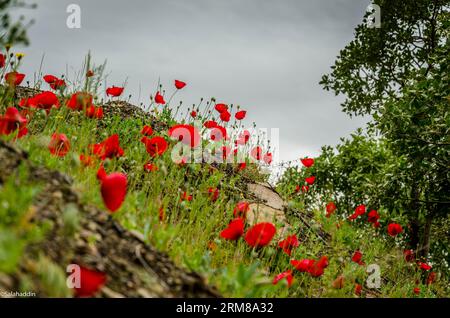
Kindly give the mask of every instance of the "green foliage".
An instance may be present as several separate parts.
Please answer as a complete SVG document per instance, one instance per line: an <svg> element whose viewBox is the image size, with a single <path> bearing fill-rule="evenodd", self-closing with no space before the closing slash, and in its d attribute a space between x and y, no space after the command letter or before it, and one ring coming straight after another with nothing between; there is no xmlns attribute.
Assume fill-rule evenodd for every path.
<svg viewBox="0 0 450 318"><path fill-rule="evenodd" d="M29 41L27 35L27 29L33 22L26 22L24 16L20 16L18 20L14 20L9 13L14 9L19 8L27 7L34 8L36 5L28 5L24 2L20 0L0 0L0 47L8 46L19 44L29 45Z"/></svg>
<svg viewBox="0 0 450 318"><path fill-rule="evenodd" d="M398 89L408 84L410 77L416 70L424 67L430 69L434 67L432 57L434 53L445 41L447 33L450 0L377 0L373 2L381 7L381 28L370 28L364 23L359 25L355 31L355 39L348 44L341 52L330 74L323 76L321 83L326 90L331 90L338 94L346 94L346 99L342 106L344 111L350 114L370 114L378 112L388 98L399 96Z"/></svg>

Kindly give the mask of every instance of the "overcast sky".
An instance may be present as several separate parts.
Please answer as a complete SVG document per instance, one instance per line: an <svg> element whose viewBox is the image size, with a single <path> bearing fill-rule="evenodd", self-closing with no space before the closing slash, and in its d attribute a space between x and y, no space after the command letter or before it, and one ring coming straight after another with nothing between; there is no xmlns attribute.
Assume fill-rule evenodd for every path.
<svg viewBox="0 0 450 318"><path fill-rule="evenodd" d="M136 105L141 84L141 102L148 102L148 96L153 92L159 77L164 86L172 88L174 78L186 81L189 85L176 97L186 104L196 103L200 97L216 97L218 101L240 105L248 111L247 125L255 121L258 127L280 128L280 156L282 160L294 160L304 156L317 156L322 145L336 145L340 137L347 136L358 127L365 126L362 118L351 118L341 112L340 103L343 99L323 90L318 83L322 75L329 71L340 50L352 39L355 26L360 23L369 1L363 0L138 0L39 0L37 9L26 13L37 21L28 32L32 44L22 51L27 53L22 70L30 75L39 68L41 57L45 53L43 73L64 74L67 66L79 69L85 55L90 49L96 62L100 63L107 59L107 68L110 73L108 83L119 85L129 78L125 95L133 94ZM68 29L66 8L71 2L81 6L81 29Z"/></svg>

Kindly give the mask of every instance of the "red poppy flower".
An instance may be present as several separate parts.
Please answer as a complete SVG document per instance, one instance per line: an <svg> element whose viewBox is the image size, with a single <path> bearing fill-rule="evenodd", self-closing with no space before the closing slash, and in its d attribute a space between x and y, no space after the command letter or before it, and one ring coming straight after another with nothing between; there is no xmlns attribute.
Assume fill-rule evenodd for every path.
<svg viewBox="0 0 450 318"><path fill-rule="evenodd" d="M216 122L212 120L208 121L207 120L204 124L204 127L209 129L214 128L218 126L217 122Z"/></svg>
<svg viewBox="0 0 450 318"><path fill-rule="evenodd" d="M425 271L427 271L431 269L432 267L432 266L426 263L420 262L418 262L419 268Z"/></svg>
<svg viewBox="0 0 450 318"><path fill-rule="evenodd" d="M235 219L229 223L228 227L221 231L220 236L225 239L228 240L236 240L240 238L243 235L244 231L244 223L243 219L239 218Z"/></svg>
<svg viewBox="0 0 450 318"><path fill-rule="evenodd" d="M305 259L301 260L291 260L291 262L290 262L298 271L303 272L309 272L315 262L315 260L309 259Z"/></svg>
<svg viewBox="0 0 450 318"><path fill-rule="evenodd" d="M142 128L141 133L142 135L147 136L151 136L153 134L153 130L152 127L146 125Z"/></svg>
<svg viewBox="0 0 450 318"><path fill-rule="evenodd" d="M186 83L182 81L176 80L175 81L175 86L177 89L181 89L185 87L186 85Z"/></svg>
<svg viewBox="0 0 450 318"><path fill-rule="evenodd" d="M334 202L329 202L326 207L326 217L328 218L334 213L337 208Z"/></svg>
<svg viewBox="0 0 450 318"><path fill-rule="evenodd" d="M51 154L61 157L63 157L69 152L70 148L70 142L69 140L65 134L58 133L54 133L51 138L51 140L48 146L49 151L50 150Z"/></svg>
<svg viewBox="0 0 450 318"><path fill-rule="evenodd" d="M159 91L158 91L155 96L155 102L158 104L166 104L166 103L163 96L161 95Z"/></svg>
<svg viewBox="0 0 450 318"><path fill-rule="evenodd" d="M181 194L180 199L180 201L186 201L191 202L193 198L193 196L192 195L188 195L186 191L185 191Z"/></svg>
<svg viewBox="0 0 450 318"><path fill-rule="evenodd" d="M88 70L86 73L86 77L89 77L87 78L92 77L95 75L93 71L92 70Z"/></svg>
<svg viewBox="0 0 450 318"><path fill-rule="evenodd" d="M306 183L310 185L313 185L315 181L316 177L315 176L312 176L305 178Z"/></svg>
<svg viewBox="0 0 450 318"><path fill-rule="evenodd" d="M231 114L227 111L223 111L225 112L220 113L220 119L225 122L229 122L231 118Z"/></svg>
<svg viewBox="0 0 450 318"><path fill-rule="evenodd" d="M417 287L413 289L414 294L419 295L420 293L420 288Z"/></svg>
<svg viewBox="0 0 450 318"><path fill-rule="evenodd" d="M67 86L65 81L62 79L57 79L55 82L51 83L50 82L50 87L54 90L58 90L63 89Z"/></svg>
<svg viewBox="0 0 450 318"><path fill-rule="evenodd" d="M145 164L144 165L144 170L147 172L153 172L158 171L158 167L155 165L151 163L147 163Z"/></svg>
<svg viewBox="0 0 450 318"><path fill-rule="evenodd" d="M113 173L108 175L101 180L101 193L105 206L113 213L117 211L121 206L125 199L126 194L127 190L127 178L125 174L121 173Z"/></svg>
<svg viewBox="0 0 450 318"><path fill-rule="evenodd" d="M57 79L58 81L58 77L57 77L53 75L46 75L44 76L43 77L44 81L49 84L50 84L56 81Z"/></svg>
<svg viewBox="0 0 450 318"><path fill-rule="evenodd" d="M293 278L292 271L290 270L288 270L274 277L273 281L273 285L275 285L280 281L284 279L286 279L289 288L290 287L291 287L293 282Z"/></svg>
<svg viewBox="0 0 450 318"><path fill-rule="evenodd" d="M246 233L245 238L245 242L252 247L263 247L269 244L277 231L275 227L272 223L264 222L263 223L259 223L250 228Z"/></svg>
<svg viewBox="0 0 450 318"><path fill-rule="evenodd" d="M301 159L302 164L306 167L308 168L313 166L314 164L314 159L312 158L303 158L305 159Z"/></svg>
<svg viewBox="0 0 450 318"><path fill-rule="evenodd" d="M258 161L262 159L263 155L263 151L261 147L259 146L254 147L251 151L250 154L254 159L258 160Z"/></svg>
<svg viewBox="0 0 450 318"><path fill-rule="evenodd" d="M119 157L123 156L124 152L122 148L121 149L119 141L119 137L116 133L102 142L94 145L92 147L93 153L98 156L101 160L104 160L108 158L111 159L115 157Z"/></svg>
<svg viewBox="0 0 450 318"><path fill-rule="evenodd" d="M369 223L373 223L375 225L378 221L380 217L377 211L375 210L373 210L369 212L368 217L368 221Z"/></svg>
<svg viewBox="0 0 450 318"><path fill-rule="evenodd" d="M0 68L3 68L4 67L6 62L6 58L5 55L4 55L0 53Z"/></svg>
<svg viewBox="0 0 450 318"><path fill-rule="evenodd" d="M226 128L222 126L218 125L217 126L211 129L210 139L214 141L228 140L227 132Z"/></svg>
<svg viewBox="0 0 450 318"><path fill-rule="evenodd" d="M299 246L299 241L296 235L295 234L290 236L289 236L278 244L279 248L281 248L283 251L285 253L290 256L291 256L293 249Z"/></svg>
<svg viewBox="0 0 450 318"><path fill-rule="evenodd" d="M229 107L225 104L216 104L215 106L215 110L220 113L227 112L228 108Z"/></svg>
<svg viewBox="0 0 450 318"><path fill-rule="evenodd" d="M219 189L210 187L209 189L208 187L208 191L211 201L213 202L217 201L217 200L219 197Z"/></svg>
<svg viewBox="0 0 450 318"><path fill-rule="evenodd" d="M351 220L353 220L364 214L365 214L366 210L366 206L364 205L360 205L356 207L355 212L348 218Z"/></svg>
<svg viewBox="0 0 450 318"><path fill-rule="evenodd" d="M238 120L243 120L245 117L247 112L245 111L239 111L235 114L235 118Z"/></svg>
<svg viewBox="0 0 450 318"><path fill-rule="evenodd" d="M247 144L251 137L251 135L249 131L248 130L244 130L239 136L239 137L235 142L236 145L243 145Z"/></svg>
<svg viewBox="0 0 450 318"><path fill-rule="evenodd" d="M87 167L90 166L92 166L93 162L93 158L92 157L88 155L80 154L79 159L82 164Z"/></svg>
<svg viewBox="0 0 450 318"><path fill-rule="evenodd" d="M301 191L304 193L308 192L309 190L309 186L304 185L301 187Z"/></svg>
<svg viewBox="0 0 450 318"><path fill-rule="evenodd" d="M146 150L149 155L153 157L160 156L167 150L168 146L167 142L166 141L163 137L157 136L156 136L152 138L148 138L144 136L141 140L145 145L146 146Z"/></svg>
<svg viewBox="0 0 450 318"><path fill-rule="evenodd" d="M362 289L362 285L358 284L355 284L355 288L354 291L355 295L360 296L361 296Z"/></svg>
<svg viewBox="0 0 450 318"><path fill-rule="evenodd" d="M96 107L93 105L86 107L86 113L85 111L86 117L91 118L102 119L103 117L103 108L101 107Z"/></svg>
<svg viewBox="0 0 450 318"><path fill-rule="evenodd" d="M10 72L4 75L6 76L4 77L6 82L9 86L17 86L21 84L25 77L25 74L23 74L13 71L15 72Z"/></svg>
<svg viewBox="0 0 450 318"><path fill-rule="evenodd" d="M172 127L168 130L168 135L172 138L177 139L181 142L193 148L197 147L200 143L201 139L201 137L197 129L197 128L192 125L183 124L179 124Z"/></svg>
<svg viewBox="0 0 450 318"><path fill-rule="evenodd" d="M412 262L414 260L415 256L414 251L410 249L406 249L408 250L404 250L403 254L404 254L405 261L408 262Z"/></svg>
<svg viewBox="0 0 450 318"><path fill-rule="evenodd" d="M387 230L389 235L393 237L394 237L399 234L402 233L403 229L401 225L396 223L391 223L390 225L389 223Z"/></svg>
<svg viewBox="0 0 450 318"><path fill-rule="evenodd" d="M270 152L266 153L263 157L264 162L269 165L272 163L273 157L272 153L268 153Z"/></svg>
<svg viewBox="0 0 450 318"><path fill-rule="evenodd" d="M434 272L430 272L427 278L426 284L429 285L433 284L436 280L436 273Z"/></svg>
<svg viewBox="0 0 450 318"><path fill-rule="evenodd" d="M91 297L95 295L103 286L106 282L106 274L97 271L91 270L80 265L80 286L74 288L75 296L78 297Z"/></svg>
<svg viewBox="0 0 450 318"><path fill-rule="evenodd" d="M73 110L82 110L92 105L93 101L93 96L88 93L84 92L79 92L72 94L71 98L66 103L67 107Z"/></svg>
<svg viewBox="0 0 450 318"><path fill-rule="evenodd" d="M99 168L96 174L96 176L97 180L101 181L105 179L107 176L106 170L104 168L103 163L101 163Z"/></svg>
<svg viewBox="0 0 450 318"><path fill-rule="evenodd" d="M124 89L123 87L119 87L113 86L106 89L106 94L109 96L118 97L123 93Z"/></svg>
<svg viewBox="0 0 450 318"><path fill-rule="evenodd" d="M0 135L8 135L18 129L20 130L26 128L25 126L27 123L27 119L21 115L19 111L16 108L12 107L8 107L4 115L0 117Z"/></svg>
<svg viewBox="0 0 450 318"><path fill-rule="evenodd" d="M240 217L241 218L246 219L246 215L247 213L250 209L250 204L247 202L243 201L238 203L237 204L234 209L233 212L234 217L236 218Z"/></svg>
<svg viewBox="0 0 450 318"><path fill-rule="evenodd" d="M191 111L190 115L192 118L196 118L197 116L197 112L193 110L194 111Z"/></svg>
<svg viewBox="0 0 450 318"><path fill-rule="evenodd" d="M356 251L355 251L352 257L352 261L360 265L364 265L365 264L362 260L362 258L363 254L358 250Z"/></svg>
<svg viewBox="0 0 450 318"><path fill-rule="evenodd" d="M241 162L243 163L239 163L238 168L239 171L241 171L245 169L247 165L245 162Z"/></svg>
<svg viewBox="0 0 450 318"><path fill-rule="evenodd" d="M54 105L57 109L60 106L58 98L53 92L48 91L44 91L44 92L38 94L30 98L25 98L20 101L19 106L24 107L30 107L42 109L46 110L47 114Z"/></svg>

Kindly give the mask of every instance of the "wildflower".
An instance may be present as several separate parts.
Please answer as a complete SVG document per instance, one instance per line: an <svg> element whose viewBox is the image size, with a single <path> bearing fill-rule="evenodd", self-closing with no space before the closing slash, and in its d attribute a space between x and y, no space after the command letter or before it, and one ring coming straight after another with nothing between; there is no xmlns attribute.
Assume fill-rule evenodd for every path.
<svg viewBox="0 0 450 318"><path fill-rule="evenodd" d="M309 186L305 185L304 184L301 188L301 190L304 194L305 193L309 191Z"/></svg>
<svg viewBox="0 0 450 318"><path fill-rule="evenodd" d="M296 235L295 234L290 236L289 236L278 244L279 248L281 248L283 251L285 253L290 256L291 256L293 249L299 246L299 241Z"/></svg>
<svg viewBox="0 0 450 318"><path fill-rule="evenodd" d="M66 106L71 109L74 110L81 110L85 109L93 104L93 97L91 94L84 92L77 92L73 94L72 94L71 98L67 101Z"/></svg>
<svg viewBox="0 0 450 318"><path fill-rule="evenodd" d="M250 210L250 205L248 202L242 201L243 202L239 202L234 209L233 212L234 217L242 217L244 220L246 217L247 212Z"/></svg>
<svg viewBox="0 0 450 318"><path fill-rule="evenodd" d="M177 139L181 142L193 148L197 147L200 143L201 139L201 137L197 129L197 128L192 125L183 124L179 124L172 127L168 130L168 135L172 138Z"/></svg>
<svg viewBox="0 0 450 318"><path fill-rule="evenodd" d="M220 113L220 119L225 122L229 122L231 118L231 114L227 111L223 111L225 112Z"/></svg>
<svg viewBox="0 0 450 318"><path fill-rule="evenodd" d="M123 93L124 89L123 87L119 87L113 86L106 89L106 94L109 96L118 97Z"/></svg>
<svg viewBox="0 0 450 318"><path fill-rule="evenodd" d="M305 159L301 159L302 164L307 168L309 168L313 166L314 164L314 159L312 158L303 158Z"/></svg>
<svg viewBox="0 0 450 318"><path fill-rule="evenodd" d="M52 89L56 90L64 88L66 85L65 81L62 79L60 79L52 75L46 75L43 77L44 81L48 83Z"/></svg>
<svg viewBox="0 0 450 318"><path fill-rule="evenodd" d="M26 128L27 120L26 118L22 117L22 116L16 108L12 107L8 107L4 115L0 117L0 135L8 135L17 130L18 129L20 130Z"/></svg>
<svg viewBox="0 0 450 318"><path fill-rule="evenodd" d="M158 171L158 167L155 165L151 163L147 163L145 164L144 165L144 170L147 172L153 172Z"/></svg>
<svg viewBox="0 0 450 318"><path fill-rule="evenodd" d="M254 147L251 151L250 154L254 159L258 160L258 161L262 159L263 155L262 153L263 151L261 147L259 146Z"/></svg>
<svg viewBox="0 0 450 318"><path fill-rule="evenodd" d="M3 68L4 67L6 63L6 59L5 55L0 53L0 68Z"/></svg>
<svg viewBox="0 0 450 318"><path fill-rule="evenodd" d="M373 210L369 212L368 217L368 222L373 224L376 228L379 223L378 221L380 217L377 211L375 210Z"/></svg>
<svg viewBox="0 0 450 318"><path fill-rule="evenodd" d="M313 185L315 181L316 177L315 176L312 176L305 178L306 183L310 185Z"/></svg>
<svg viewBox="0 0 450 318"><path fill-rule="evenodd" d="M92 270L82 266L80 266L80 286L74 288L74 290L76 297L91 297L95 295L102 287L106 282L107 277L104 273Z"/></svg>
<svg viewBox="0 0 450 318"><path fill-rule="evenodd" d="M239 111L235 114L235 118L238 120L243 120L245 117L247 112L245 111Z"/></svg>
<svg viewBox="0 0 450 318"><path fill-rule="evenodd" d="M293 277L291 269L286 271L274 277L273 281L273 285L275 285L280 281L284 279L286 279L288 286L288 288L292 286L293 281Z"/></svg>
<svg viewBox="0 0 450 318"><path fill-rule="evenodd" d="M158 104L166 104L166 103L163 96L161 95L159 91L158 91L155 96L155 102Z"/></svg>
<svg viewBox="0 0 450 318"><path fill-rule="evenodd" d="M32 97L25 101L21 101L20 106L37 108L46 110L48 114L50 110L54 105L57 109L60 106L58 98L53 92L48 91L44 91L44 92L38 94Z"/></svg>
<svg viewBox="0 0 450 318"><path fill-rule="evenodd" d="M210 139L213 141L217 141L226 140L228 139L227 132L226 128L222 126L218 125L217 125L211 129Z"/></svg>
<svg viewBox="0 0 450 318"><path fill-rule="evenodd" d="M364 265L365 264L362 260L362 256L363 256L361 252L358 250L356 251L355 251L352 257L352 261L360 265Z"/></svg>
<svg viewBox="0 0 450 318"><path fill-rule="evenodd" d="M225 104L216 104L215 106L215 110L220 113L227 112L228 110L228 106Z"/></svg>
<svg viewBox="0 0 450 318"><path fill-rule="evenodd" d="M125 174L121 173L113 173L104 177L101 181L101 194L105 205L109 210L112 213L116 212L121 206L125 199L126 194L127 190L127 178Z"/></svg>
<svg viewBox="0 0 450 318"><path fill-rule="evenodd" d="M412 249L406 249L408 250L404 250L403 254L404 254L405 261L407 262L411 262L413 261L415 257L414 252Z"/></svg>
<svg viewBox="0 0 450 318"><path fill-rule="evenodd" d="M355 288L354 291L355 295L360 296L361 296L362 289L362 285L358 284L355 284Z"/></svg>
<svg viewBox="0 0 450 318"><path fill-rule="evenodd" d="M298 271L303 272L309 272L309 271L312 267L313 263L314 265L315 260L309 259L304 259L302 260L291 260L291 262L290 262Z"/></svg>
<svg viewBox="0 0 450 318"><path fill-rule="evenodd" d="M93 158L92 157L88 155L80 154L79 159L82 164L87 167L90 166L92 166L93 162Z"/></svg>
<svg viewBox="0 0 450 318"><path fill-rule="evenodd" d="M192 195L188 195L186 191L185 191L181 194L180 201L186 201L191 202L193 198L193 196Z"/></svg>
<svg viewBox="0 0 450 318"><path fill-rule="evenodd" d="M324 272L324 268L328 267L328 260L327 256L322 256L318 261L311 259L295 260L291 260L291 263L298 271L303 272L307 272L313 277L317 277L321 276Z"/></svg>
<svg viewBox="0 0 450 318"><path fill-rule="evenodd" d="M185 87L186 85L186 83L182 81L176 80L175 81L175 86L177 89L181 89Z"/></svg>
<svg viewBox="0 0 450 318"><path fill-rule="evenodd" d="M269 165L272 163L273 157L272 153L267 152L263 157L264 162Z"/></svg>
<svg viewBox="0 0 450 318"><path fill-rule="evenodd" d="M334 213L337 208L334 202L329 202L326 206L326 217L328 218Z"/></svg>
<svg viewBox="0 0 450 318"><path fill-rule="evenodd" d="M92 70L88 70L86 73L86 77L89 77L87 78L92 77L94 76L94 72Z"/></svg>
<svg viewBox="0 0 450 318"><path fill-rule="evenodd" d="M419 295L420 293L420 288L416 287L413 289L414 294Z"/></svg>
<svg viewBox="0 0 450 318"><path fill-rule="evenodd" d="M122 148L121 149L119 141L119 137L117 134L113 134L115 135L112 135L102 142L91 146L92 148L93 153L98 156L101 160L104 160L108 158L111 159L115 157L119 157L123 156L124 152Z"/></svg>
<svg viewBox="0 0 450 318"><path fill-rule="evenodd" d="M264 222L263 223L259 223L250 228L246 233L245 237L245 241L252 247L263 247L269 244L277 231L275 227L272 223Z"/></svg>
<svg viewBox="0 0 450 318"><path fill-rule="evenodd" d="M219 189L215 188L209 187L208 190L209 195L212 202L218 201L217 200L219 197L219 193L220 195Z"/></svg>
<svg viewBox="0 0 450 318"><path fill-rule="evenodd" d="M25 78L25 74L22 74L15 71L7 73L6 73L4 78L5 78L6 83L10 86L14 87L20 85L24 79Z"/></svg>
<svg viewBox="0 0 450 318"><path fill-rule="evenodd" d="M103 117L103 108L101 107L96 107L93 105L91 105L86 108L86 113L85 111L86 117L91 118L102 119Z"/></svg>
<svg viewBox="0 0 450 318"><path fill-rule="evenodd" d="M197 112L193 110L193 111L190 112L190 116L193 118L196 118L197 116Z"/></svg>
<svg viewBox="0 0 450 318"><path fill-rule="evenodd" d="M63 157L69 152L70 148L70 142L66 135L61 133L54 133L51 138L51 140L48 146L49 151L50 150L51 154L61 157Z"/></svg>
<svg viewBox="0 0 450 318"><path fill-rule="evenodd" d="M429 285L433 284L436 280L436 273L434 272L430 272L427 278L426 283L428 285Z"/></svg>
<svg viewBox="0 0 450 318"><path fill-rule="evenodd" d="M401 233L402 233L403 229L401 225L396 223L392 223L388 225L387 231L390 236L394 237Z"/></svg>
<svg viewBox="0 0 450 318"><path fill-rule="evenodd" d="M218 126L217 122L216 122L212 120L208 121L207 120L204 124L204 127L210 129L214 128Z"/></svg>
<svg viewBox="0 0 450 318"><path fill-rule="evenodd" d="M141 133L142 135L147 136L151 136L153 134L153 130L152 127L146 125L142 128Z"/></svg>
<svg viewBox="0 0 450 318"><path fill-rule="evenodd" d="M229 223L228 227L221 231L220 236L225 239L228 240L236 240L240 238L243 235L244 231L244 220L240 218L236 218Z"/></svg>
<svg viewBox="0 0 450 318"><path fill-rule="evenodd" d="M366 210L366 206L364 205L360 205L356 207L355 212L348 218L351 220L353 220L364 214L365 214Z"/></svg>
<svg viewBox="0 0 450 318"><path fill-rule="evenodd" d="M153 157L161 156L167 150L168 146L167 142L166 141L163 137L157 136L156 136L152 138L148 138L144 136L141 140L144 144L146 146L146 150L149 155Z"/></svg>
<svg viewBox="0 0 450 318"><path fill-rule="evenodd" d="M418 262L419 268L425 271L427 271L431 269L432 267L432 266L426 263L422 262Z"/></svg>

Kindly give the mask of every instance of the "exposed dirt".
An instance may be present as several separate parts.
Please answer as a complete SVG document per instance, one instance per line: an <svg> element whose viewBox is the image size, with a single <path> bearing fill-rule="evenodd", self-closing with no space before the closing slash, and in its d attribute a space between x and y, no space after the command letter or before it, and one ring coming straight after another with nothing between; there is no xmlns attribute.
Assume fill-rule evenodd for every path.
<svg viewBox="0 0 450 318"><path fill-rule="evenodd" d="M139 236L125 230L111 218L109 214L92 207L81 204L76 193L71 187L71 179L66 175L40 167L33 166L27 159L27 154L0 140L0 184L4 183L7 178L16 175L19 165L26 165L30 173L28 182L40 184L43 189L35 199L31 222L39 224L44 222L51 223L52 227L42 242L28 247L20 269L21 273L13 276L2 276L0 280L0 288L18 291L21 275L36 275L35 270L38 255L42 254L64 270L68 264L78 264L107 273L108 279L99 296L107 297L219 297L219 293L213 288L207 285L202 277L196 273L190 273L176 266L167 255L144 243ZM72 235L67 234L67 222L64 216L68 210L75 211L79 218L78 226ZM37 290L39 296L49 296L44 292Z"/></svg>

